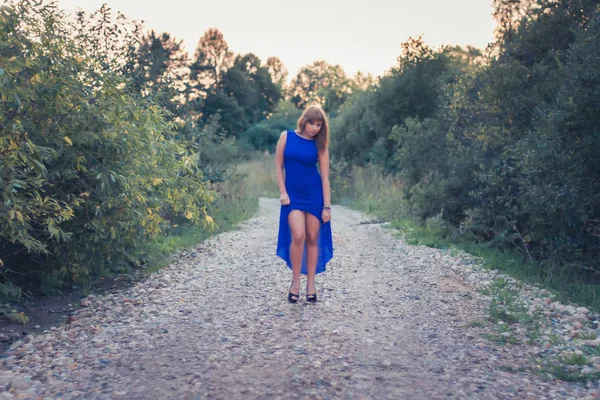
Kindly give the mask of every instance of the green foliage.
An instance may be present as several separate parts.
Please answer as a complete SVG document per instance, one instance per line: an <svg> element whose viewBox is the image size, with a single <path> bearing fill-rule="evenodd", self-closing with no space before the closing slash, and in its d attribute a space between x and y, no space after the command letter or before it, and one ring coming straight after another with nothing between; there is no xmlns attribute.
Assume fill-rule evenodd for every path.
<svg viewBox="0 0 600 400"><path fill-rule="evenodd" d="M227 180L229 175L227 171L231 170L231 166L246 157L245 156L235 137L228 137L220 123L221 118L220 114L214 114L208 122L208 123L200 127L194 129L194 142L199 155L199 165L207 179L211 182L221 182Z"/></svg>
<svg viewBox="0 0 600 400"><path fill-rule="evenodd" d="M398 172L402 165L396 158L395 152L399 147L398 141L402 142L402 132L408 119L413 119L413 126L420 120L436 116L445 87L457 81L467 67L480 57L476 51L448 47L436 52L425 44L421 38L411 39L403 44L404 52L398 60L398 64L390 73L379 80L378 84L353 94L344 104L336 118L332 122L332 129L337 135L332 144L332 156L352 160L359 165L373 163L382 166L386 172ZM418 146L425 147L431 145L431 140L422 136L423 144ZM418 138L412 142L417 143Z"/></svg>
<svg viewBox="0 0 600 400"><path fill-rule="evenodd" d="M188 112L196 117L195 124L199 126L210 123L212 117L219 113L219 124L227 136L240 137L241 132L268 117L282 96L282 79L286 76L285 68L277 58L269 58L265 64L254 54L239 55L235 58L221 32L215 29L210 29L201 38L197 48L195 58L189 67L190 71L188 87Z"/></svg>
<svg viewBox="0 0 600 400"><path fill-rule="evenodd" d="M151 97L153 102L161 105L169 113L165 116L170 120L175 117L184 117L186 109L183 104L186 94L186 86L182 83L186 77L184 72L188 62L188 56L183 50L181 41L176 41L167 32L159 35L152 31L142 38L141 42L132 56L134 60L131 70L127 72L135 91L141 95Z"/></svg>
<svg viewBox="0 0 600 400"><path fill-rule="evenodd" d="M274 159L256 154L252 159L230 167L225 173L229 179L213 183L212 188L216 194L215 201L209 206L208 211L215 223L215 229L211 230L204 229L200 226L187 224L176 225L153 240L140 244L138 251L146 261L145 274L159 270L170 263L170 256L174 251L193 247L209 237L234 228L240 222L253 216L257 209L259 196L264 196L274 192L279 196L274 171Z"/></svg>
<svg viewBox="0 0 600 400"><path fill-rule="evenodd" d="M600 52L599 4L592 0L562 1L536 0L520 2L498 0L496 16L500 24L495 41L484 58L477 50L445 47L434 51L419 39L407 41L397 66L372 89L352 95L332 122L337 138L332 143L332 158L361 166L375 163L384 172L393 174L402 181L405 212L427 226L436 220L441 228L428 242L440 242L435 237L460 234L460 239L521 254L521 265L535 265L539 279L555 284L567 278L574 286L568 292L587 280L597 283L600 270L600 183L597 178L600 164L600 72L596 55ZM595 287L584 289L590 301L596 302Z"/></svg>
<svg viewBox="0 0 600 400"><path fill-rule="evenodd" d="M9 311L9 310L4 309L0 308L0 314L5 316L12 321L18 322L23 324L25 327L29 321L29 317L28 317L23 313L25 312L18 312L17 310L13 309Z"/></svg>
<svg viewBox="0 0 600 400"><path fill-rule="evenodd" d="M372 88L367 90L356 92L344 103L339 113L331 122L332 139L331 144L331 151L332 159L351 160L358 165L365 165L370 162L374 162L371 150L378 134L375 130L377 116L373 113L374 107L374 92Z"/></svg>
<svg viewBox="0 0 600 400"><path fill-rule="evenodd" d="M0 66L0 94L3 104L0 120L0 192L3 200L0 204L0 251L4 283L10 280L36 289L46 277L56 274L68 281L87 281L91 275L106 273L108 269L125 269L136 263L135 248L139 242L159 235L177 215L196 224L212 224L206 210L214 195L206 188L198 163L198 156L171 138L172 125L166 120L162 108L128 90L129 82L118 67L108 68L91 55L103 50L89 51L89 36L78 35L74 38L61 12L51 5L22 1L2 8L0 23Z"/></svg>
<svg viewBox="0 0 600 400"><path fill-rule="evenodd" d="M324 61L316 61L310 65L303 67L297 74L292 83L291 102L301 110L312 103L320 104L327 113L331 115L339 109L353 91L353 83L347 76L341 66L337 65L332 65Z"/></svg>
<svg viewBox="0 0 600 400"><path fill-rule="evenodd" d="M600 272L600 182L597 178L599 173L600 159L600 69L596 55L600 52L600 22L596 19L588 24L587 29L578 32L574 42L567 52L562 84L552 105L541 113L535 134L528 135L519 145L518 152L525 177L524 181L522 205L528 214L528 232L532 244L546 257L567 259L580 265Z"/></svg>
<svg viewBox="0 0 600 400"><path fill-rule="evenodd" d="M253 148L259 150L274 152L275 147L280 135L284 130L291 129L295 129L298 120L301 114L301 110L297 109L290 101L280 101L273 113L266 119L252 126L241 134L240 137L244 142L249 144Z"/></svg>
<svg viewBox="0 0 600 400"><path fill-rule="evenodd" d="M279 87L273 82L267 66L262 66L259 58L251 53L246 55L237 57L232 67L224 74L223 81L223 88L226 94L233 97L237 100L238 104L243 105L246 119L250 125L255 124L265 119L271 112L281 97L281 92Z"/></svg>

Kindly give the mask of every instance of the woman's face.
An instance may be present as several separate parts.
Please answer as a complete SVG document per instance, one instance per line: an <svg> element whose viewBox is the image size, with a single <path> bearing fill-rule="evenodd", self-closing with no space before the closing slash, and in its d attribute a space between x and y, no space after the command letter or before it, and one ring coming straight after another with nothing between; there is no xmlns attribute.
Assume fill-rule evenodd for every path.
<svg viewBox="0 0 600 400"><path fill-rule="evenodd" d="M308 121L305 125L304 129L306 133L312 137L316 136L320 131L322 126L322 121Z"/></svg>

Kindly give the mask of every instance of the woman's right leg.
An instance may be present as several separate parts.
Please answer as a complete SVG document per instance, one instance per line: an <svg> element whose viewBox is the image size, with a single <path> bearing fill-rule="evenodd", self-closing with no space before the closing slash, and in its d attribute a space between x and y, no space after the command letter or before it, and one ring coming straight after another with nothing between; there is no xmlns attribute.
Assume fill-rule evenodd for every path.
<svg viewBox="0 0 600 400"><path fill-rule="evenodd" d="M288 220L292 238L290 246L290 258L293 276L291 289L292 293L298 294L300 289L300 278L304 248L305 238L305 217L304 212L297 210L293 210L289 213Z"/></svg>
<svg viewBox="0 0 600 400"><path fill-rule="evenodd" d="M315 278L319 252L318 243L319 234L321 223L319 219L310 213L306 213L305 216L306 245L307 267L307 286L306 293L307 295L316 293L315 286Z"/></svg>

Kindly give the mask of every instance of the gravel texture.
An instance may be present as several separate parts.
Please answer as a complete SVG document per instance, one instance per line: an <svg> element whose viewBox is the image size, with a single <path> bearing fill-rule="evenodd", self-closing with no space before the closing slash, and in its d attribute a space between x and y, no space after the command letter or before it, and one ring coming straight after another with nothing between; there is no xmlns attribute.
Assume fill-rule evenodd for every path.
<svg viewBox="0 0 600 400"><path fill-rule="evenodd" d="M466 258L435 249L407 245L379 224L362 223L368 217L338 205L333 207L334 258L325 273L317 277L318 304L305 303L303 289L297 305L285 301L292 273L275 254L279 209L278 200L262 198L258 216L241 224L238 230L219 235L175 256L170 266L130 288L99 297L89 296L80 302L84 308L66 325L28 336L12 345L0 367L0 399L201 399L259 399L284 398L355 399L593 399L599 396L594 387L544 379L525 370L530 356L540 350L536 346L502 345L482 337L483 328L469 328L469 322L485 319L489 299L476 289L480 283L493 278L493 273L480 270ZM559 306L537 299L549 308Z"/></svg>

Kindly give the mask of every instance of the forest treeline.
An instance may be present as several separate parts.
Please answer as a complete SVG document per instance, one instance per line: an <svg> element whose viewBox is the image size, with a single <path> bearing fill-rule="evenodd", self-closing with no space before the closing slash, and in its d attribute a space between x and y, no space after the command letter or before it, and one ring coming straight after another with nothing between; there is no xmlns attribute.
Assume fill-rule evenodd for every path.
<svg viewBox="0 0 600 400"><path fill-rule="evenodd" d="M404 207L408 215L424 223L432 219L477 242L520 252L524 260L541 266L545 274L578 277L597 283L600 272L600 4L597 0L496 0L497 40L483 52L446 46L435 51L420 39L407 41L397 64L371 88L351 96L343 105L333 123L332 158L346 163L335 171L340 176L353 165L376 165L385 173L400 178L403 188L397 207Z"/></svg>
<svg viewBox="0 0 600 400"><path fill-rule="evenodd" d="M293 128L303 106L315 102L321 104L332 120L332 178L341 183L353 167L370 166L403 182L397 205L418 221L439 220L477 241L521 251L526 259L572 269L595 279L600 270L600 29L598 1L587 0L494 0L498 38L485 50L447 46L435 50L418 37L404 42L397 64L380 77L361 74L349 77L340 66L316 60L291 77L277 56L263 61L253 54L234 54L219 29L205 31L192 55L170 34L148 31L105 6L91 15L81 12L69 19L53 2L6 1L0 12L0 107L0 289L7 298L25 289L33 291L132 268L142 263L139 244L170 232L177 226L194 223L209 229L215 224L209 209L222 194L217 183L231 179L231 166L258 150L272 151L281 130Z"/></svg>

